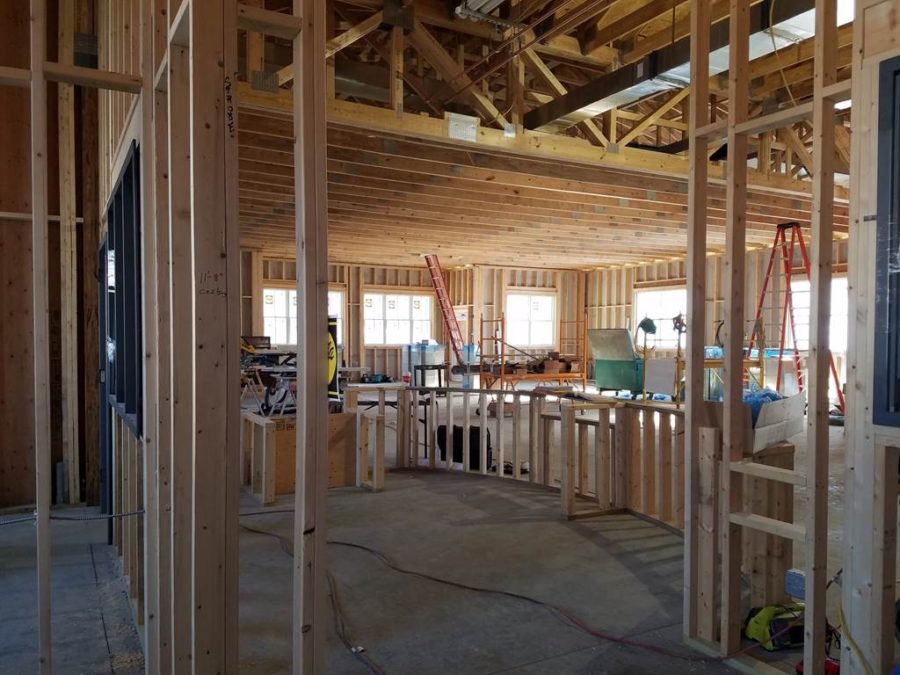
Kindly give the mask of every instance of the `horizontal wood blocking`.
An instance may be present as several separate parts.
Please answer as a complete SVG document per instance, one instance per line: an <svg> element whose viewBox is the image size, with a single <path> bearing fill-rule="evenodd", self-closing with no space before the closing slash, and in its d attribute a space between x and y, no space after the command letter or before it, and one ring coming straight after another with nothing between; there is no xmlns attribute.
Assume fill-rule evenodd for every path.
<svg viewBox="0 0 900 675"><path fill-rule="evenodd" d="M805 538L805 528L801 525L790 523L751 513L743 512L730 513L729 521L733 524L785 538L798 542L804 542Z"/></svg>
<svg viewBox="0 0 900 675"><path fill-rule="evenodd" d="M806 485L806 477L795 471L778 467L757 463L748 459L748 460L737 462L732 462L730 466L733 472L742 474L748 476L790 484L802 487Z"/></svg>
<svg viewBox="0 0 900 675"><path fill-rule="evenodd" d="M142 79L138 76L48 61L44 63L44 76L49 81L64 83L86 87L136 94L141 92ZM31 83L31 72L27 69L8 67L0 67L0 85L24 87L29 87Z"/></svg>

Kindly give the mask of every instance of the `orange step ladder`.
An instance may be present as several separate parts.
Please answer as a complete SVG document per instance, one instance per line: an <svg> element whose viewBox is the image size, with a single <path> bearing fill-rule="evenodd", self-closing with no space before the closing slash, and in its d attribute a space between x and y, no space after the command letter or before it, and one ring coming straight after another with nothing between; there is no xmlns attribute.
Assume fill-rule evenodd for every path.
<svg viewBox="0 0 900 675"><path fill-rule="evenodd" d="M776 268L776 259L780 258L784 276L784 306L774 308L782 311L780 327L779 356L776 377L776 388L780 389L782 381L783 363L788 322L793 343L792 356L799 390L803 392L805 383L801 367L800 351L798 347L791 282L794 276L793 263L796 249L799 249L803 270L808 281L810 277L810 263L801 227L797 222L778 224L761 290L753 329L748 346L748 355L761 339L760 328L763 324L763 317L766 294ZM835 384L841 413L845 411L845 402L833 355L829 353L831 374Z"/></svg>
<svg viewBox="0 0 900 675"><path fill-rule="evenodd" d="M463 363L462 353L463 341L458 323L447 289L441 266L436 254L429 254L424 256L441 312L445 328L448 334L450 343L459 365Z"/></svg>

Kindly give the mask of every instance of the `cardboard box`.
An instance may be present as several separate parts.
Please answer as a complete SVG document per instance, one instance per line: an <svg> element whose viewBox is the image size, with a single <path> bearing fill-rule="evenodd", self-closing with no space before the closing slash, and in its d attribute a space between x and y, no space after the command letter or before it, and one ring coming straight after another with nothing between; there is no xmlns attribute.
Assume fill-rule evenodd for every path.
<svg viewBox="0 0 900 675"><path fill-rule="evenodd" d="M803 431L805 426L806 392L801 392L797 394L778 401L774 401L763 404L754 428L753 441L753 452L755 453Z"/></svg>
<svg viewBox="0 0 900 675"><path fill-rule="evenodd" d="M786 440L804 430L805 424L806 394L802 392L795 395L776 401L767 402L762 405L756 424L752 426L752 412L749 404L744 404L748 432L745 443L751 451L745 454L757 453L764 449ZM708 423L721 429L723 422L723 404L719 402L707 402L712 416Z"/></svg>

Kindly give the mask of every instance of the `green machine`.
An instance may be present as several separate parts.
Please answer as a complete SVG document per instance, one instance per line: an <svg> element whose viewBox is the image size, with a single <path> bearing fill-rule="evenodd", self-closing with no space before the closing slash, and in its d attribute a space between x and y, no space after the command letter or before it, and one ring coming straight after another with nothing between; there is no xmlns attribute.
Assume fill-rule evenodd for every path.
<svg viewBox="0 0 900 675"><path fill-rule="evenodd" d="M628 329L621 328L588 330L588 340L594 367L594 379L598 390L628 390L635 394L641 392L643 385L643 362L636 352L632 335Z"/></svg>

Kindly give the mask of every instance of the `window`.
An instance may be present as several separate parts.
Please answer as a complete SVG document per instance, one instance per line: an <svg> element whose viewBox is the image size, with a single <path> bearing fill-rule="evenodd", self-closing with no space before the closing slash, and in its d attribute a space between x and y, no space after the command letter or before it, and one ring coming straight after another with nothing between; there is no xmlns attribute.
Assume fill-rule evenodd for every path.
<svg viewBox="0 0 900 675"><path fill-rule="evenodd" d="M337 345L342 347L343 341L344 300L344 291L336 291L328 290L328 317L337 317Z"/></svg>
<svg viewBox="0 0 900 675"><path fill-rule="evenodd" d="M263 314L264 334L270 338L272 343L280 345L296 344L297 340L296 332L297 328L297 293L295 289L267 288L263 290Z"/></svg>
<svg viewBox="0 0 900 675"><path fill-rule="evenodd" d="M432 297L427 295L364 293L364 340L366 345L395 345L410 344L432 339Z"/></svg>
<svg viewBox="0 0 900 675"><path fill-rule="evenodd" d="M877 163L878 191L877 244L874 303L875 319L874 362L870 362L875 374L873 385L874 424L900 427L900 58L892 58L881 63L879 81L879 145Z"/></svg>
<svg viewBox="0 0 900 675"><path fill-rule="evenodd" d="M143 374L141 257L140 187L138 147L133 143L107 207L106 278L104 341L106 346L106 392L115 412L140 436L142 430Z"/></svg>
<svg viewBox="0 0 900 675"><path fill-rule="evenodd" d="M263 312L264 334L271 339L272 344L279 345L295 345L297 341L297 293L295 289L287 288L264 288L263 293ZM337 345L343 345L344 291L328 291L328 316L337 316Z"/></svg>
<svg viewBox="0 0 900 675"><path fill-rule="evenodd" d="M687 315L687 293L686 288L660 288L634 291L634 308L632 322L635 328L645 317L653 320L656 326L656 334L648 336L647 341L648 346L654 345L662 349L677 349L679 336L673 325L673 319L680 314ZM642 342L642 334L638 339Z"/></svg>
<svg viewBox="0 0 900 675"><path fill-rule="evenodd" d="M505 315L506 323L506 342L514 347L553 347L556 343L555 328L556 294L537 293L533 294L521 293L507 293Z"/></svg>
<svg viewBox="0 0 900 675"><path fill-rule="evenodd" d="M846 277L832 278L832 301L830 323L830 347L832 352L842 353L846 352L848 335L848 286ZM791 282L793 308L798 350L809 350L811 296L810 289L810 282L806 280L796 280ZM793 348L792 342L786 340L786 351ZM770 344L769 347L777 347L777 344Z"/></svg>

